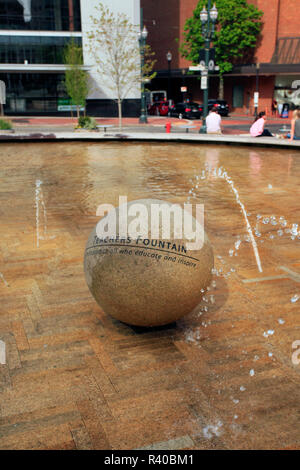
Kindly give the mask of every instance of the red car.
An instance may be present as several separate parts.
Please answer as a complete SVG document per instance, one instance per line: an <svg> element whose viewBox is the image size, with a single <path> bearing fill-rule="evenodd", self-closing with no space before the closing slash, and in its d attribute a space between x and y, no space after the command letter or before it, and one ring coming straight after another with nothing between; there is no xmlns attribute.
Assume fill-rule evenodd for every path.
<svg viewBox="0 0 300 470"><path fill-rule="evenodd" d="M169 106L167 101L155 101L148 109L148 111L149 115L164 116L168 115L169 110Z"/></svg>

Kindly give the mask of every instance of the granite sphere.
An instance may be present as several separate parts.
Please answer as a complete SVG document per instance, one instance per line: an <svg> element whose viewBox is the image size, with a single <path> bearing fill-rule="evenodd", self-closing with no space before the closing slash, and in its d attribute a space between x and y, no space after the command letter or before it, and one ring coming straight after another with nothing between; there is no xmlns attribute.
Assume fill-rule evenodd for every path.
<svg viewBox="0 0 300 470"><path fill-rule="evenodd" d="M167 239L163 237L161 226L157 237L151 239L150 228L147 237L130 237L123 238L118 235L120 206L115 209L116 221L116 236L99 238L95 227L88 239L85 251L84 267L87 284L94 298L104 312L121 321L131 325L148 327L164 325L174 322L192 311L201 301L204 291L211 281L214 262L213 249L205 233L202 248L198 250L187 250L187 239L174 237L174 231L171 226L170 234ZM144 199L127 203L127 212L133 204L142 204L150 210L151 204L166 204L171 207L171 203L153 199ZM128 225L135 218L128 216ZM101 220L105 223L110 213ZM148 221L150 226L150 215Z"/></svg>

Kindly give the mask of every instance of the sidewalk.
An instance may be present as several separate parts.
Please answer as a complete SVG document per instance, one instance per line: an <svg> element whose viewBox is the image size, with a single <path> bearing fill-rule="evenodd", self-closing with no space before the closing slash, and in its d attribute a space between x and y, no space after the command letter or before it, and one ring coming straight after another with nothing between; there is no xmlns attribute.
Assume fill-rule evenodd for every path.
<svg viewBox="0 0 300 470"><path fill-rule="evenodd" d="M138 118L123 118L122 123L122 130L138 132L165 132L165 126L168 121L172 124L171 132L187 132L183 125L190 124L196 127L189 129L189 133L198 133L202 124L202 120L196 120L190 121L185 119L181 120L171 117L148 116L148 124L140 124ZM9 118L12 122L16 132L21 131L34 131L38 132L53 131L58 132L67 130L70 132L74 131L78 119L69 117L40 117L34 116L30 117L22 116ZM248 134L251 125L253 121L253 116L241 115L236 115L232 114L231 116L222 118L223 135L235 135ZM291 122L287 119L271 118L267 122L267 127L270 127L272 131L276 133L284 126L289 127ZM101 117L96 118L97 124L107 124L113 126L110 130L118 130L118 118L110 118Z"/></svg>

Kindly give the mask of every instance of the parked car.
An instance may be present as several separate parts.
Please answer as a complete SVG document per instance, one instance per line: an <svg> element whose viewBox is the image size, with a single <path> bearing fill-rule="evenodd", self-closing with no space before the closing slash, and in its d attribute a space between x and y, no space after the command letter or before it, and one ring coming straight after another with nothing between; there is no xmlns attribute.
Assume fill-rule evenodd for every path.
<svg viewBox="0 0 300 470"><path fill-rule="evenodd" d="M209 111L214 108L216 108L219 114L223 116L228 116L229 112L229 107L226 101L224 100L215 99L212 99L208 100L208 109Z"/></svg>
<svg viewBox="0 0 300 470"><path fill-rule="evenodd" d="M150 105L148 109L148 114L153 115L160 116L164 116L168 115L169 110L169 106L167 101L157 101Z"/></svg>
<svg viewBox="0 0 300 470"><path fill-rule="evenodd" d="M182 103L178 103L170 107L169 114L171 116L177 117L180 119L184 118L187 119L200 119L201 116L203 112L203 105L201 105L195 102L184 102Z"/></svg>

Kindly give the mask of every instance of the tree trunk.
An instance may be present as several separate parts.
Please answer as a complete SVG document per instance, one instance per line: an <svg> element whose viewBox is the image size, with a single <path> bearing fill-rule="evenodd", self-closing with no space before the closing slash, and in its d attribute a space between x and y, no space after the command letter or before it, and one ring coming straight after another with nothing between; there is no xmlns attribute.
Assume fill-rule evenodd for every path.
<svg viewBox="0 0 300 470"><path fill-rule="evenodd" d="M123 129L122 128L122 103L121 99L118 99L118 108L119 124L119 130Z"/></svg>
<svg viewBox="0 0 300 470"><path fill-rule="evenodd" d="M77 119L79 119L80 115L80 107L77 105L76 109L77 107Z"/></svg>
<svg viewBox="0 0 300 470"><path fill-rule="evenodd" d="M217 97L221 100L225 99L224 98L224 80L223 75L219 75L219 97Z"/></svg>

